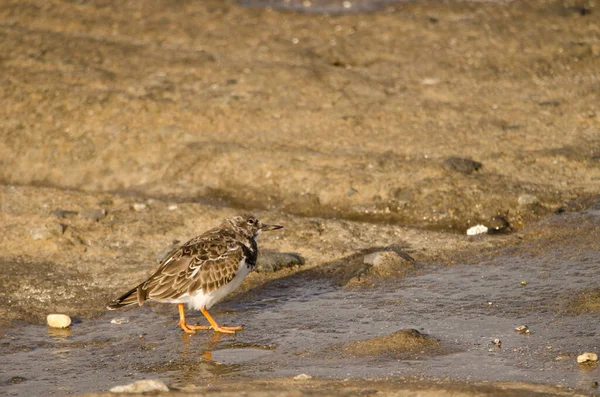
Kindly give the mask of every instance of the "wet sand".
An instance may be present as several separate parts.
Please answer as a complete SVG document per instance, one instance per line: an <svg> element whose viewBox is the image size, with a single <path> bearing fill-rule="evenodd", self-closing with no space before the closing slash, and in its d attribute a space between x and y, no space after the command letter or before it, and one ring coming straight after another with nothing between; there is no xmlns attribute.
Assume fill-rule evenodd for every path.
<svg viewBox="0 0 600 397"><path fill-rule="evenodd" d="M0 334L0 395L100 393L138 379L159 379L181 392L223 396L223 391L299 395L598 395L599 366L576 364L577 354L599 351L600 196L599 29L596 6L554 2L377 3L355 2L349 9L341 2L279 3L265 10L260 2L200 2L106 3L97 1L49 3L35 0L0 4L0 103ZM285 225L279 233L261 236L259 268L233 297L215 307L214 315L226 323L244 323L247 329L234 336L181 335L174 306L148 305L131 311L107 313L103 304L146 276L175 240L184 241L243 210L253 210L262 220ZM69 331L48 330L44 317L51 312L67 313L75 320ZM508 224L501 233L467 237L465 229L476 224L499 225ZM313 377L303 382L292 379L303 372ZM516 333L518 325L528 325L530 334Z"/></svg>

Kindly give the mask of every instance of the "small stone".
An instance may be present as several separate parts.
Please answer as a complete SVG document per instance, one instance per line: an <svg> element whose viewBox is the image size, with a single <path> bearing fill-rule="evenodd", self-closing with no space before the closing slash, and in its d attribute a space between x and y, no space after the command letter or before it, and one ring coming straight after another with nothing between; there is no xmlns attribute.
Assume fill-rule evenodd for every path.
<svg viewBox="0 0 600 397"><path fill-rule="evenodd" d="M137 381L127 385L116 386L110 389L110 392L115 393L141 393L162 391L163 392L168 392L169 390L166 384L159 380L149 379L147 380L143 380Z"/></svg>
<svg viewBox="0 0 600 397"><path fill-rule="evenodd" d="M479 162L470 159L464 158L454 157L450 157L443 161L442 165L445 169L450 171L454 171L465 174L470 174L482 168L483 164Z"/></svg>
<svg viewBox="0 0 600 397"><path fill-rule="evenodd" d="M484 234L488 232L488 228L485 226L480 224L467 229L466 234L472 236L482 234Z"/></svg>
<svg viewBox="0 0 600 397"><path fill-rule="evenodd" d="M510 231L510 225L509 223L504 217L500 216L496 216L491 219L489 227L488 233L493 234L497 233L501 233Z"/></svg>
<svg viewBox="0 0 600 397"><path fill-rule="evenodd" d="M47 315L47 325L53 328L66 328L70 326L71 322L71 318L68 316L64 314L51 314Z"/></svg>
<svg viewBox="0 0 600 397"><path fill-rule="evenodd" d="M62 235L64 233L65 227L63 224L57 223L50 223L41 227L32 229L30 230L30 234L33 240L43 240L48 239Z"/></svg>
<svg viewBox="0 0 600 397"><path fill-rule="evenodd" d="M501 348L502 342L500 339L497 338L492 341L492 342L496 347Z"/></svg>
<svg viewBox="0 0 600 397"><path fill-rule="evenodd" d="M533 195L527 194L518 197L518 204L523 206L528 205L536 204L539 201L537 197Z"/></svg>
<svg viewBox="0 0 600 397"><path fill-rule="evenodd" d="M127 318L115 318L111 320L111 324L124 324L129 323L129 319Z"/></svg>
<svg viewBox="0 0 600 397"><path fill-rule="evenodd" d="M297 380L305 380L312 379L312 376L311 376L307 374L303 373L298 375L297 375L292 379Z"/></svg>
<svg viewBox="0 0 600 397"><path fill-rule="evenodd" d="M577 361L579 364L590 363L594 363L598 362L598 355L595 353L589 352L587 352L582 354L577 357Z"/></svg>
<svg viewBox="0 0 600 397"><path fill-rule="evenodd" d="M146 210L148 206L146 203L134 203L132 207L133 207L134 210L138 212Z"/></svg>
<svg viewBox="0 0 600 397"><path fill-rule="evenodd" d="M167 208L169 211L173 211L178 209L178 206L176 204L172 204L167 207Z"/></svg>
<svg viewBox="0 0 600 397"><path fill-rule="evenodd" d="M515 328L515 331L522 334L529 334L530 332L530 331L526 325L520 325Z"/></svg>
<svg viewBox="0 0 600 397"><path fill-rule="evenodd" d="M97 222L106 217L107 213L108 212L104 209L92 209L88 210L85 210L80 213L81 217L88 220L95 222Z"/></svg>
<svg viewBox="0 0 600 397"><path fill-rule="evenodd" d="M527 281L523 280L522 282L521 280L521 285L524 286L528 285L527 284Z"/></svg>
<svg viewBox="0 0 600 397"><path fill-rule="evenodd" d="M440 83L440 79L436 78L425 78L419 82L423 85L430 86L436 85Z"/></svg>
<svg viewBox="0 0 600 397"><path fill-rule="evenodd" d="M52 211L51 215L59 219L63 219L68 217L77 215L78 213L75 211L66 210L58 209L54 209L56 210Z"/></svg>

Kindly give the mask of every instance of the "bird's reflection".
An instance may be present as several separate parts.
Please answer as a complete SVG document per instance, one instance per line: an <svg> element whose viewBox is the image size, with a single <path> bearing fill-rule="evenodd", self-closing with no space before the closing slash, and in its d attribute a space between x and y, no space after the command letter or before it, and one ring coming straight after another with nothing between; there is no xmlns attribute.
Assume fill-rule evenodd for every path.
<svg viewBox="0 0 600 397"><path fill-rule="evenodd" d="M193 334L183 333L182 338L183 348L181 357L184 361L187 358L193 358L190 356L196 356L197 352L196 346L190 343L192 339L196 339L196 343L198 334ZM222 333L214 332L208 341L204 343L204 349L200 354L205 360L212 361L212 351L215 350L216 346L222 335Z"/></svg>

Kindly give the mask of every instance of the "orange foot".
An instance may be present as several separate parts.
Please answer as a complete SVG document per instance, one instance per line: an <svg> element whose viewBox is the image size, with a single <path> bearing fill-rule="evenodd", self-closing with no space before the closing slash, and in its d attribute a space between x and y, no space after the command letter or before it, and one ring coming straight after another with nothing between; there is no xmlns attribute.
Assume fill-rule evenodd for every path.
<svg viewBox="0 0 600 397"><path fill-rule="evenodd" d="M201 311L207 319L211 325L210 328L217 332L225 333L229 334L233 334L237 331L243 330L243 326L235 326L231 327L223 326L219 326L218 324L212 317L205 308L201 308Z"/></svg>
<svg viewBox="0 0 600 397"><path fill-rule="evenodd" d="M226 333L229 334L233 334L237 331L243 330L243 326L235 326L231 327L223 326L219 326L217 325L216 327L210 326L209 328L214 330L216 332Z"/></svg>
<svg viewBox="0 0 600 397"><path fill-rule="evenodd" d="M197 330L207 330L211 329L217 332L229 334L233 334L237 331L243 330L243 326L219 326L209 313L204 308L200 310L205 316L211 325L210 326L190 325L186 322L184 309L184 305L180 303L178 305L180 320L178 324L183 330L185 332L189 334L195 334Z"/></svg>

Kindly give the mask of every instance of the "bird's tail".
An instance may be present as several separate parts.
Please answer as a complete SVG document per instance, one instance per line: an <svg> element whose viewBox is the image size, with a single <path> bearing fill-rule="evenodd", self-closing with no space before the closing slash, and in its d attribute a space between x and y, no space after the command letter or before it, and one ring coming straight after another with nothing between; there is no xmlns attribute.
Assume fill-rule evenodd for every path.
<svg viewBox="0 0 600 397"><path fill-rule="evenodd" d="M111 310L115 310L137 304L141 307L146 299L145 293L143 295L142 284L140 284L126 293L120 297L112 301L107 304L107 309Z"/></svg>

